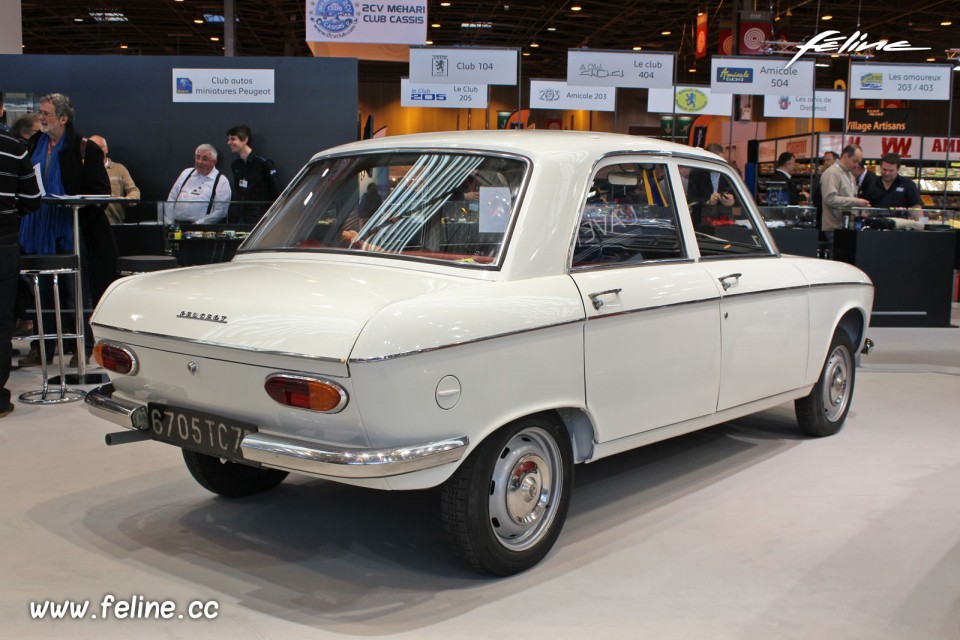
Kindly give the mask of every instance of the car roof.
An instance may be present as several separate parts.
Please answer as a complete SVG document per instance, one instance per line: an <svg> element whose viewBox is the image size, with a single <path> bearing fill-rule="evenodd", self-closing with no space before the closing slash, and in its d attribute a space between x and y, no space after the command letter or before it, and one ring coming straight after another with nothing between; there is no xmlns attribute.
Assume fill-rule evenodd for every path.
<svg viewBox="0 0 960 640"><path fill-rule="evenodd" d="M691 156L716 161L720 157L702 149L666 141L632 135L577 131L535 130L471 130L414 134L373 139L341 145L317 154L314 158L333 154L401 149L406 148L456 150L488 150L497 152L514 153L533 158L568 154L575 151L597 158L613 153L633 152Z"/></svg>

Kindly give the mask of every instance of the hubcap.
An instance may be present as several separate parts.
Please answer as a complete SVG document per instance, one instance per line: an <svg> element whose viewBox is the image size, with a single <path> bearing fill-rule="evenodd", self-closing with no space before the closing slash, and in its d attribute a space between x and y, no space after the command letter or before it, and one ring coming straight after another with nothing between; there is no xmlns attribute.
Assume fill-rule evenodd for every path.
<svg viewBox="0 0 960 640"><path fill-rule="evenodd" d="M562 490L562 463L558 446L550 435L542 429L534 427L522 431L512 437L502 450L493 471L489 501L490 523L497 540L505 547L514 551L521 551L535 545L548 531L554 516L553 506L559 498Z"/></svg>
<svg viewBox="0 0 960 640"><path fill-rule="evenodd" d="M842 416L849 402L849 384L852 367L852 361L848 350L839 345L831 353L825 366L823 382L823 402L825 417L830 422L835 422Z"/></svg>

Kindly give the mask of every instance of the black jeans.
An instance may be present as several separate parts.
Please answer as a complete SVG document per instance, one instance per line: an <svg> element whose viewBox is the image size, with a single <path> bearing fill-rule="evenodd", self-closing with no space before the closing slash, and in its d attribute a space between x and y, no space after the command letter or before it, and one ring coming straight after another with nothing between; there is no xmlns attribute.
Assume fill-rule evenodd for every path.
<svg viewBox="0 0 960 640"><path fill-rule="evenodd" d="M6 387L11 370L12 348L12 336L15 325L15 309L19 279L19 266L20 250L18 236L14 234L0 236L0 411L6 410L10 403L11 393Z"/></svg>

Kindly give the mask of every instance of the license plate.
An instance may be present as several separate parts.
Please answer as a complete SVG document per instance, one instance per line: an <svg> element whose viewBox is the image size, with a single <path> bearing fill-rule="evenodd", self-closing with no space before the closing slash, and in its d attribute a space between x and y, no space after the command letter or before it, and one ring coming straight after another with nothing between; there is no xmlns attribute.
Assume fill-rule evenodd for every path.
<svg viewBox="0 0 960 640"><path fill-rule="evenodd" d="M246 423L203 412L154 403L148 403L148 410L151 439L163 442L215 457L239 460L243 458L240 448L240 444L246 435L257 432L256 426Z"/></svg>

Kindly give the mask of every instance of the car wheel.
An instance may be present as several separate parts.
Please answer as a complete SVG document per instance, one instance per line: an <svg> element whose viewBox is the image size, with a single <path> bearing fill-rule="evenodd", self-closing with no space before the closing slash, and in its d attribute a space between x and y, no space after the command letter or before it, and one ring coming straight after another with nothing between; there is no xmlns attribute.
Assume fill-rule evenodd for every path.
<svg viewBox="0 0 960 640"><path fill-rule="evenodd" d="M855 376L854 349L848 334L839 328L834 335L826 360L817 383L809 395L795 401L795 410L800 428L807 435L821 437L835 434L842 428L851 404L854 388Z"/></svg>
<svg viewBox="0 0 960 640"><path fill-rule="evenodd" d="M519 420L488 437L468 458L441 489L441 510L445 529L456 551L478 571L499 576L508 576L533 567L548 553L559 536L568 510L573 476L573 454L569 436L561 425L547 417L535 416Z"/></svg>
<svg viewBox="0 0 960 640"><path fill-rule="evenodd" d="M287 477L288 472L251 466L223 460L219 458L183 449L182 451L184 460L189 471L196 481L207 490L218 495L231 498L244 497L272 489L280 484Z"/></svg>

